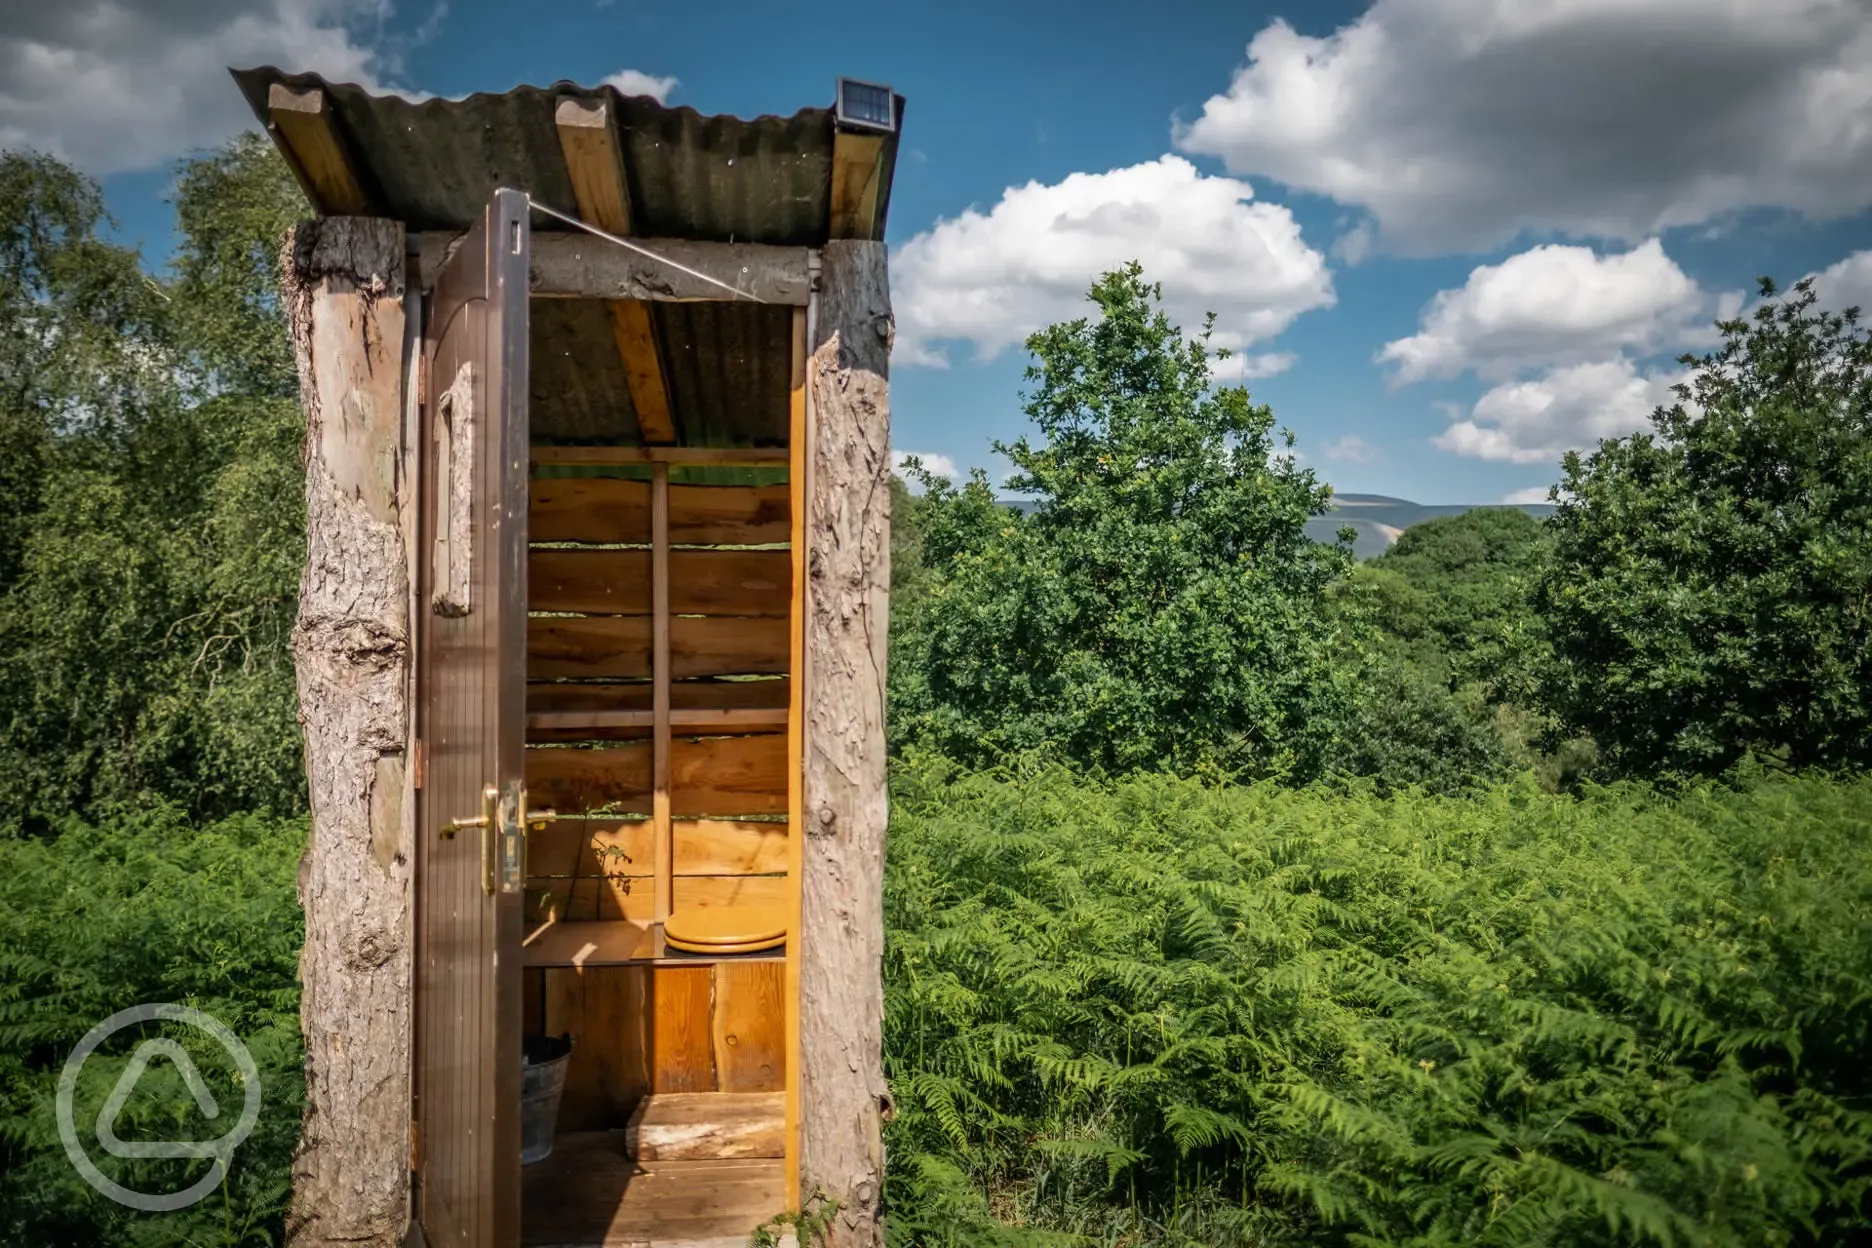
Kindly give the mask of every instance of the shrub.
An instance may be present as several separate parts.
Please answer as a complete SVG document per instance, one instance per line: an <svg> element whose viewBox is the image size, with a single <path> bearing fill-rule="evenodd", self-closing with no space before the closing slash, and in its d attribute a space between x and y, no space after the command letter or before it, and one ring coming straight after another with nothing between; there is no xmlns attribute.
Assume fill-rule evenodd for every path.
<svg viewBox="0 0 1872 1248"><path fill-rule="evenodd" d="M294 891L303 824L247 815L196 829L166 806L92 825L68 820L49 838L0 837L0 1242L25 1245L257 1245L277 1243L304 1099L296 969L303 929ZM246 1043L258 1067L264 1099L256 1131L235 1151L230 1173L219 1189L191 1209L164 1214L132 1212L101 1196L83 1181L63 1152L55 1120L55 1090L67 1053L94 1025L120 1009L150 1001L190 1005L221 1021ZM224 1112L219 1123L205 1123L173 1065L161 1060L150 1064L118 1118L123 1139L215 1138L224 1134L243 1095L219 1046L193 1029L122 1031L85 1063L73 1114L84 1139L139 1040L165 1034L183 1044ZM114 1161L92 1141L88 1153L106 1174L138 1191L177 1192L207 1171L206 1161Z"/></svg>
<svg viewBox="0 0 1872 1248"><path fill-rule="evenodd" d="M1101 788L1056 771L961 777L939 760L911 755L898 766L887 889L887 1064L896 1099L888 1193L893 1244L1036 1242L1063 1230L1124 1244L1836 1245L1871 1232L1872 1110L1863 1054L1872 1050L1872 784L1781 780L1743 792L1695 790L1666 801L1636 787L1549 796L1526 777L1467 801L1409 794L1388 800L1139 776Z"/></svg>

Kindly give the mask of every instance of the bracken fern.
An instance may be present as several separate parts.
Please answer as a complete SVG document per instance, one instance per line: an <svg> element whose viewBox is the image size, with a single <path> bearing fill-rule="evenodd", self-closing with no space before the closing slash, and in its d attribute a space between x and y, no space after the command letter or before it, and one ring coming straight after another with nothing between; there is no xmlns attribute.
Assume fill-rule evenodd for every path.
<svg viewBox="0 0 1872 1248"><path fill-rule="evenodd" d="M887 1062L899 1110L889 1132L892 1245L1071 1242L1120 1244L1597 1245L1837 1244L1871 1232L1872 1118L1863 1055L1872 1049L1872 784L1805 779L1660 797L1637 786L1555 797L1522 780L1472 798L1374 797L1138 777L1105 786L1047 768L962 776L941 759L910 755L897 766L887 888Z"/></svg>

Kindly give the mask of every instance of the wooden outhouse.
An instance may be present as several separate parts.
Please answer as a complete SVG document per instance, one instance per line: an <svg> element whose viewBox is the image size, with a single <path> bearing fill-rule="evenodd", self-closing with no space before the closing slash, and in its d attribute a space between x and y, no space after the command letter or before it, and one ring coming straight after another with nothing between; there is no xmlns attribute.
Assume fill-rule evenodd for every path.
<svg viewBox="0 0 1872 1248"><path fill-rule="evenodd" d="M317 211L284 244L281 281L307 418L307 558L295 647L314 829L301 874L307 1108L288 1233L292 1244L731 1245L786 1210L831 1210L826 1243L881 1243L881 903L890 450L886 377L892 330L882 235L904 102L887 88L841 80L833 107L743 121L568 84L420 103L263 68L233 75ZM524 1166L524 1067L570 1039L549 1156Z"/></svg>

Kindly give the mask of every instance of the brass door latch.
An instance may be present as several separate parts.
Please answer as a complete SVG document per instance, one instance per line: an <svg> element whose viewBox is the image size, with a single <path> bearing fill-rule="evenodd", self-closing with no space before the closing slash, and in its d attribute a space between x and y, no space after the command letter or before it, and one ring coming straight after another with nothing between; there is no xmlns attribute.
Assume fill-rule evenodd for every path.
<svg viewBox="0 0 1872 1248"><path fill-rule="evenodd" d="M516 782L511 782L505 796L494 786L484 787L482 795L482 815L450 819L440 832L443 839L453 839L457 832L470 828L482 829L483 891L488 894L520 892L523 886L526 872L526 842L528 829L540 830L557 817L553 809L527 810L525 790Z"/></svg>

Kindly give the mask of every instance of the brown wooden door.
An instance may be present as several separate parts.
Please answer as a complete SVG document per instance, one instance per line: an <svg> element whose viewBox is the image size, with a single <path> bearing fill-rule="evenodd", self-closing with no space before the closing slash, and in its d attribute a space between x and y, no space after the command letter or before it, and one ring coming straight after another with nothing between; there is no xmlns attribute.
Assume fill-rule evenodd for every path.
<svg viewBox="0 0 1872 1248"><path fill-rule="evenodd" d="M525 195L501 189L439 274L427 306L421 486L419 728L425 755L418 805L417 930L415 1000L416 1214L431 1248L513 1248L520 1234L521 921L528 457L527 388L529 234ZM451 821L488 820L451 830Z"/></svg>

